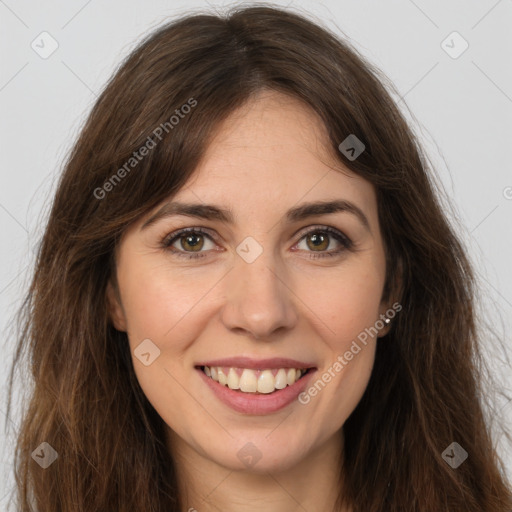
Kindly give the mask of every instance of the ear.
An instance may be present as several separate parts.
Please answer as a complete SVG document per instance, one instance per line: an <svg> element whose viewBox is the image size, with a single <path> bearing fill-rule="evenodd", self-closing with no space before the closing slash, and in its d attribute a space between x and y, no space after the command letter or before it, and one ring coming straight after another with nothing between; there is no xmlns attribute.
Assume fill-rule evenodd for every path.
<svg viewBox="0 0 512 512"><path fill-rule="evenodd" d="M402 278L402 272L403 266L401 260L398 263L398 271L394 278L390 292L388 293L389 299L381 302L379 310L379 325L383 322L384 326L379 330L378 337L383 337L388 334L394 322L396 322L396 317L398 313L402 308L400 301L402 296L403 289L402 288L403 283ZM385 320L389 318L389 322Z"/></svg>
<svg viewBox="0 0 512 512"><path fill-rule="evenodd" d="M382 303L379 309L379 317L376 322L375 327L382 326L379 330L377 338L385 337L389 332L391 328L393 321L390 314L389 315L390 310L394 311L394 308L390 305Z"/></svg>
<svg viewBox="0 0 512 512"><path fill-rule="evenodd" d="M126 319L125 315L120 299L118 290L113 285L110 278L107 284L106 295L109 316L115 328L120 331L125 332L127 331L126 324Z"/></svg>

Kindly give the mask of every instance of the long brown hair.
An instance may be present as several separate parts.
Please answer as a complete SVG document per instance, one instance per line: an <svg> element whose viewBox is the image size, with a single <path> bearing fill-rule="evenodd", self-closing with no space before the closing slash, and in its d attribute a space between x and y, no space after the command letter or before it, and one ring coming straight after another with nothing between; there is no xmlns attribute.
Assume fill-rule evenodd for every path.
<svg viewBox="0 0 512 512"><path fill-rule="evenodd" d="M395 294L403 307L387 336L378 342L375 366L363 398L344 425L345 446L339 502L365 512L420 511L510 512L512 505L511 493L485 421L474 301L475 281L466 253L445 216L423 152L376 70L342 39L302 16L276 7L237 7L226 15L194 14L173 21L150 35L126 59L108 83L91 112L68 158L53 202L28 293L19 314L20 330L9 386L9 410L14 370L28 351L31 392L17 439L15 469L19 510L44 512L131 511L159 512L180 510L174 462L166 447L163 421L147 400L135 377L126 333L115 330L107 313L106 286L109 279L115 280L115 250L125 229L183 186L192 175L219 123L263 88L290 94L312 107L326 125L331 153L344 165L371 182L376 187L379 217L386 249L387 273L385 295ZM349 134L355 134L367 147L355 161L348 160L337 147ZM45 441L58 453L58 460L43 470L30 455ZM468 458L454 470L441 455L455 441L468 453Z"/></svg>

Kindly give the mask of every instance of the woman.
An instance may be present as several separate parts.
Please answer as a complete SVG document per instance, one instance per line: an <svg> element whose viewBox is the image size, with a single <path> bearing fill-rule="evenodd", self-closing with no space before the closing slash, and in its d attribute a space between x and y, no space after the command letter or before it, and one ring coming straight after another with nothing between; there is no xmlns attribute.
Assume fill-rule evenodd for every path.
<svg viewBox="0 0 512 512"><path fill-rule="evenodd" d="M155 32L126 59L96 103L71 154L57 191L25 308L16 361L28 349L35 386L16 446L19 510L64 511L306 510L311 511L510 511L511 492L491 440L481 402L472 272L464 250L443 214L418 144L375 72L355 51L324 29L293 13L268 7L236 8L228 16L192 15L173 22Z"/></svg>

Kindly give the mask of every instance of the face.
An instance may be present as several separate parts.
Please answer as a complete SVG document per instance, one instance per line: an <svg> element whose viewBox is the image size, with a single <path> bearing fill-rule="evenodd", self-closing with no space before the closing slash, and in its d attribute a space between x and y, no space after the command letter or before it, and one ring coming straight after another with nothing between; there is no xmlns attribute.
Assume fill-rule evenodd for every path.
<svg viewBox="0 0 512 512"><path fill-rule="evenodd" d="M118 299L109 283L108 294L114 326L127 332L136 376L145 395L168 426L170 448L178 451L185 448L200 459L235 470L265 471L290 468L311 456L340 433L340 429L361 398L371 374L377 338L387 333L381 317L391 306L381 300L386 271L374 186L335 161L322 146L327 137L321 122L309 108L288 96L267 92L257 96L223 123L191 180L167 202L160 205L126 232L117 251ZM176 203L198 205L195 209L180 210Z"/></svg>

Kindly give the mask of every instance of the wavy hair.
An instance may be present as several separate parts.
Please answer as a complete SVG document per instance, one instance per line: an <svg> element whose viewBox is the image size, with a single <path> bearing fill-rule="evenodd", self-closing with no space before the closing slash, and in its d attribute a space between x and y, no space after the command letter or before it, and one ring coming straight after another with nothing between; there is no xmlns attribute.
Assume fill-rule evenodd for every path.
<svg viewBox="0 0 512 512"><path fill-rule="evenodd" d="M327 128L329 150L344 165L376 186L379 218L386 249L386 297L397 294L403 307L386 338L378 342L374 369L363 398L343 426L345 446L338 504L366 512L440 511L509 512L512 507L511 493L486 420L479 339L475 310L475 277L466 253L444 213L429 167L417 140L386 86L384 78L348 42L302 15L269 6L235 7L226 14L194 13L176 19L150 34L120 65L95 103L66 161L51 207L29 288L19 312L17 345L9 382L10 410L13 376L25 353L29 354L30 396L17 437L15 468L19 512L180 511L181 504L173 459L165 444L163 421L147 400L135 376L126 333L115 330L108 314L106 287L109 279L115 280L115 252L124 230L182 187L192 175L221 121L265 88L293 96L313 108ZM349 134L355 134L367 147L357 160L348 161L337 148ZM59 454L56 462L43 471L30 455L44 440ZM468 452L468 459L455 470L446 463L441 453L455 440ZM175 125L170 116L192 99L198 103ZM151 149L129 169L125 165L144 144Z"/></svg>

